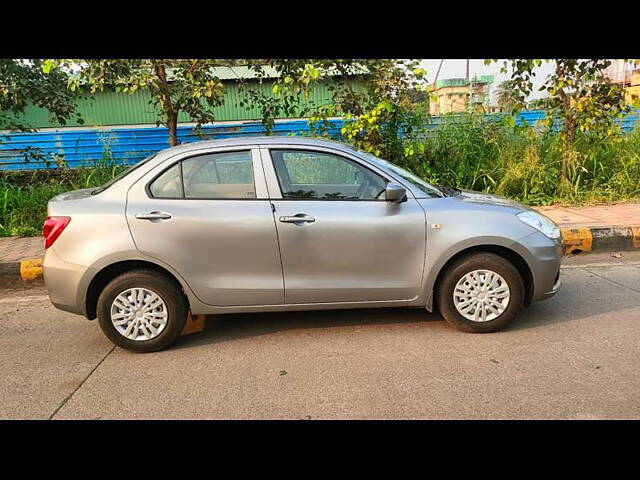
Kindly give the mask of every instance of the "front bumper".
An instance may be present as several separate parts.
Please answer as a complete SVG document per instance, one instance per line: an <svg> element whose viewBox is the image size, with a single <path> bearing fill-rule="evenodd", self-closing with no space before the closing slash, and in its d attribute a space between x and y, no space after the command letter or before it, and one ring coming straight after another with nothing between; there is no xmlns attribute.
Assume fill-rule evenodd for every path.
<svg viewBox="0 0 640 480"><path fill-rule="evenodd" d="M560 241L555 241L547 237L540 232L535 232L519 240L520 245L525 248L527 261L533 278L533 290L531 298L532 301L539 301L549 298L557 293L561 287L560 270L562 255L562 246Z"/></svg>
<svg viewBox="0 0 640 480"><path fill-rule="evenodd" d="M539 295L540 296L534 300L538 301L547 299L555 295L560 289L562 285L562 282L560 276L560 272L558 272L556 281L550 290Z"/></svg>

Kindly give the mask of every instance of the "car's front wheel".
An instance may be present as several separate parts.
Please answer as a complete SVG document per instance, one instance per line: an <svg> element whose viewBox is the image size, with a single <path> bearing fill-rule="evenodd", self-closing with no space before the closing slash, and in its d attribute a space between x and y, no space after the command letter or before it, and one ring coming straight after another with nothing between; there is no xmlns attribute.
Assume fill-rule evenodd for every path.
<svg viewBox="0 0 640 480"><path fill-rule="evenodd" d="M106 336L115 344L128 350L139 352L148 352L160 350L167 347L177 339L184 327L187 315L187 309L184 295L179 286L169 278L150 270L137 270L124 273L109 282L99 296L97 307L99 323Z"/></svg>
<svg viewBox="0 0 640 480"><path fill-rule="evenodd" d="M439 284L437 294L437 302L439 309L445 320L457 328L466 332L481 333L492 332L500 329L516 318L524 303L524 287L522 279L518 271L511 262L498 255L490 253L477 253L462 258L451 265L444 274Z"/></svg>

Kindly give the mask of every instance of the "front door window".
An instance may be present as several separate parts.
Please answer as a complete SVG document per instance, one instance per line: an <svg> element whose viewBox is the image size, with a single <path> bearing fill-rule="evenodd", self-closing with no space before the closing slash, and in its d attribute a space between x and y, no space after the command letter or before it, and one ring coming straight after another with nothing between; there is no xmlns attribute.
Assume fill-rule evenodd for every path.
<svg viewBox="0 0 640 480"><path fill-rule="evenodd" d="M283 198L288 199L323 200L379 200L384 199L384 191L387 183L384 178L359 164L343 157L327 153L301 150L271 150L274 165Z"/></svg>

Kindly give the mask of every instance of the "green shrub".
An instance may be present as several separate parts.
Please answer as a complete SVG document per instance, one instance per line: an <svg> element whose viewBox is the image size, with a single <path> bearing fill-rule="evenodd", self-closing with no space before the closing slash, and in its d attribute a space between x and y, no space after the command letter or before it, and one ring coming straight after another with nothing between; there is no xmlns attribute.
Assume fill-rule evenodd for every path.
<svg viewBox="0 0 640 480"><path fill-rule="evenodd" d="M67 191L85 188L92 188L102 185L119 173L125 167L99 161L92 167L77 169L70 169L66 168L44 171L3 173L0 177L0 236L35 236L41 234L43 222L46 217L47 202L54 196Z"/></svg>
<svg viewBox="0 0 640 480"><path fill-rule="evenodd" d="M577 204L635 199L640 198L640 128L620 137L612 136L604 140L597 140L584 133L578 133L574 147L569 175L570 191L561 191L559 181L561 166L561 137L556 133L542 133L531 127L512 127L506 122L484 122L476 118L470 118L467 122L455 121L446 122L425 138L424 154L405 161L405 166L430 182L501 195L532 205L545 205L553 203Z"/></svg>
<svg viewBox="0 0 640 480"><path fill-rule="evenodd" d="M488 122L476 116L456 116L422 135L413 134L401 145L393 145L393 151L411 153L393 160L432 183L498 194L531 205L544 205L559 203L572 205L640 199L640 128L620 137L613 136L599 141L585 133L577 133L569 175L570 190L560 189L561 155L561 139L558 134L542 133L531 127L514 127L506 121ZM115 165L107 145L104 156L88 168L77 169L59 168L54 170L0 174L0 236L20 236L39 235L46 215L46 204L51 197L69 190L96 187L111 179L125 167Z"/></svg>

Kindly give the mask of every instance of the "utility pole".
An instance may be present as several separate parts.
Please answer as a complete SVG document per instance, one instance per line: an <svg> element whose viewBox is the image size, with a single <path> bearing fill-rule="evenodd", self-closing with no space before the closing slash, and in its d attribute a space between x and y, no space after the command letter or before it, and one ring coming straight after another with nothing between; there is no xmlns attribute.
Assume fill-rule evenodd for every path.
<svg viewBox="0 0 640 480"><path fill-rule="evenodd" d="M436 75L433 84L434 82L434 86L437 81L440 73L444 60L445 59L441 59Z"/></svg>
<svg viewBox="0 0 640 480"><path fill-rule="evenodd" d="M444 59L441 59L433 84L434 89L438 88L436 84L441 70L441 69L443 65ZM439 113L440 106L440 102L438 99L438 105L437 110ZM430 112L432 111L431 108L431 100L429 100L430 108Z"/></svg>
<svg viewBox="0 0 640 480"><path fill-rule="evenodd" d="M467 87L469 92L468 97L468 106L467 104L468 113L472 113L473 111L473 85L470 79L470 75L469 68L470 59L466 59L466 79Z"/></svg>

